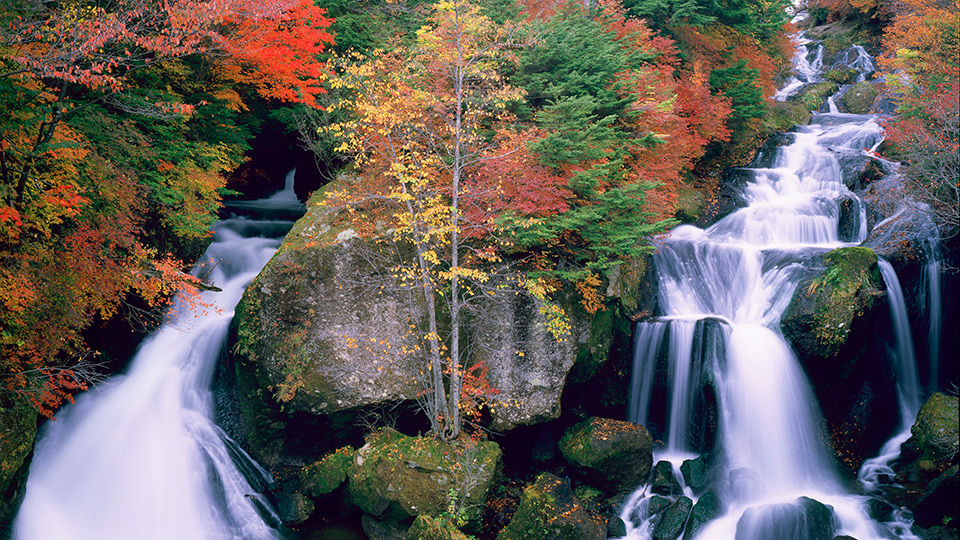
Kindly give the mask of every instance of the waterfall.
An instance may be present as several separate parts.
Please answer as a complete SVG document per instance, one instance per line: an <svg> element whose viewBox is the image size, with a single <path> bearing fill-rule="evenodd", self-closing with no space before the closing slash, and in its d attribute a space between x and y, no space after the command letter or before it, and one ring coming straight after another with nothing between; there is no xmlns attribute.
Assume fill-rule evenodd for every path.
<svg viewBox="0 0 960 540"><path fill-rule="evenodd" d="M241 217L218 222L212 243L193 272L204 271L221 292L205 291L196 300L178 296L172 304L166 322L141 344L126 373L117 376L78 397L76 403L59 411L57 420L47 422L41 432L29 473L25 497L14 523L14 540L70 539L75 540L263 540L280 538L277 516L252 484L267 485L267 473L255 463L213 422L213 401L210 385L234 310L246 285L256 276L279 246L280 239L240 235L258 229L257 223ZM245 461L243 468L253 473L251 479L244 476L233 459ZM267 229L276 229L278 223L265 223Z"/></svg>
<svg viewBox="0 0 960 540"><path fill-rule="evenodd" d="M856 245L867 236L864 203L844 185L837 154L859 154L882 143L882 129L874 116L839 113L833 105L829 113L815 114L810 125L797 127L790 143L779 149L771 165L741 170L751 180L742 187L745 205L704 230L685 224L660 241L653 258L659 286L659 317L638 323L629 416L639 422L652 422L655 435L664 437L664 448L655 450L655 461L708 451L693 436L702 413L690 396L715 391L720 417L714 452L715 488L728 509L700 530L696 539L766 540L770 538L807 538L803 525L783 537L784 528L807 521L804 496L831 506L839 535L849 535L861 540L880 540L898 528L881 526L869 519L862 497L851 494L836 473L818 404L803 369L779 329L781 314L785 311L802 276L804 261L838 247ZM630 540L652 539L655 517L649 513L649 486L640 486L620 511ZM691 329L709 319L722 326L720 351L708 360L689 339ZM823 51L800 40L802 53L797 55L797 73L808 81L818 80ZM839 238L840 197L852 198L857 209L859 230L846 243ZM905 410L916 412L919 388L907 375L900 375ZM852 48L844 62L859 71L874 69L863 48ZM898 337L905 374L910 369L912 348L907 335ZM895 320L906 313L896 304L891 294L891 307ZM648 380L666 373L666 382ZM815 63L818 73L806 72Z"/></svg>

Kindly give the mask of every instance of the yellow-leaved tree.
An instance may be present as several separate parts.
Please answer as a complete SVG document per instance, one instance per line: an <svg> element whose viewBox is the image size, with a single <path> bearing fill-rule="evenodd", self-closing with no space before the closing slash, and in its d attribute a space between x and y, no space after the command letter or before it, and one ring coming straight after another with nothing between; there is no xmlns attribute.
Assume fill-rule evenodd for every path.
<svg viewBox="0 0 960 540"><path fill-rule="evenodd" d="M497 128L511 120L505 105L521 97L521 91L507 85L498 72L499 64L507 60L512 46L504 33L467 0L452 0L434 4L428 24L419 30L416 46L408 50L375 51L368 58L354 53L335 60L338 67L329 84L342 97L330 109L348 119L325 128L341 142L338 151L353 154L360 180L328 194L325 203L331 207L377 209L389 222L393 240L411 247L409 256L393 269L395 276L422 296L427 316L420 338L428 362L426 391L422 401L435 435L451 440L461 435L463 420L461 413L465 371L460 342L465 303L489 285L489 263L497 261L493 217L497 212L499 185L478 170L484 163L510 154L510 137L497 137Z"/></svg>

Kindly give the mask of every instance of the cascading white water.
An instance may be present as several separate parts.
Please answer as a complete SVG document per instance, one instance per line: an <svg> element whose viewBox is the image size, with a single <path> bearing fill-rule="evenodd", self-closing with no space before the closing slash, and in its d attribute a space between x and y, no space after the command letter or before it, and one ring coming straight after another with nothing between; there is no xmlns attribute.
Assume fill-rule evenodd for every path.
<svg viewBox="0 0 960 540"><path fill-rule="evenodd" d="M638 325L637 356L629 417L649 421L651 406L646 401L666 392L668 408L661 431L667 448L656 453L657 460L684 453L695 455L687 429L697 414L685 396L698 392L682 374L696 368L710 369L720 409L716 488L728 505L726 513L700 530L697 539L766 540L774 529L796 519L804 520L798 497L809 497L832 506L839 534L849 534L861 540L878 540L885 537L867 515L861 499L846 492L834 471L818 406L801 366L780 332L779 323L797 285L803 257L848 245L839 239L839 198L853 198L860 214L853 240L862 241L867 233L862 201L843 184L837 153L854 154L874 149L882 140L882 130L874 116L833 113L816 114L810 126L798 127L791 144L781 147L769 167L742 171L753 176L743 189L745 205L705 230L690 226L677 227L659 246L653 258L659 282L661 317ZM708 366L702 358L678 358L689 353L689 347L675 350L692 321L715 319L724 325L725 355ZM620 512L631 540L651 539L655 520L648 512L649 486L641 486ZM664 357L670 362L665 389L655 390L649 380ZM856 48L851 67L873 70L872 65L862 61ZM670 333L668 353L661 352L664 333ZM808 54L797 55L809 64Z"/></svg>
<svg viewBox="0 0 960 540"><path fill-rule="evenodd" d="M13 526L14 540L264 540L282 537L273 525L280 521L249 482L266 482L266 472L254 464L213 421L213 403L210 385L234 309L246 285L256 276L281 243L277 238L245 237L237 232L257 228L248 219L235 219L218 222L213 240L195 271L204 268L220 292L204 291L198 300L175 299L165 324L142 343L126 374L117 376L82 395L43 427L31 466L25 496ZM248 480L230 457L238 453L260 478Z"/></svg>
<svg viewBox="0 0 960 540"><path fill-rule="evenodd" d="M896 375L896 383L901 416L897 434L884 444L878 456L867 460L862 464L858 476L860 482L867 492L876 490L880 485L882 477L892 478L895 474L890 464L900 456L900 446L911 436L911 427L920 408L922 389L920 384L906 303L897 275L891 264L881 257L879 263L881 274L887 287L888 301L894 332L896 350L892 356Z"/></svg>

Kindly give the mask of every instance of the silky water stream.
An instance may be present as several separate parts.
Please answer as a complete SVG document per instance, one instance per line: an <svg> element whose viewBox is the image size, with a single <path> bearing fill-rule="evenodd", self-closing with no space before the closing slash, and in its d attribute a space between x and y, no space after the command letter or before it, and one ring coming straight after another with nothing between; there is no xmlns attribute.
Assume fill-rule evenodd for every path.
<svg viewBox="0 0 960 540"><path fill-rule="evenodd" d="M231 218L216 223L213 240L194 270L222 290L203 292L197 302L176 298L163 325L140 345L125 374L118 375L78 397L75 404L58 411L57 420L47 422L42 430L29 473L25 497L13 526L13 540L264 540L281 538L276 514L257 491L266 485L267 475L213 421L214 407L211 383L234 310L247 284L256 276L276 250L292 221L259 221L247 218ZM292 192L292 170L285 190L268 199L243 203L245 209L291 212L303 208Z"/></svg>
<svg viewBox="0 0 960 540"><path fill-rule="evenodd" d="M840 114L831 99L827 113L815 114L811 123L785 135L792 142L756 159L752 167L741 170L745 205L706 229L680 225L660 243L653 259L659 286L659 316L638 324L628 420L649 426L665 445L655 452L655 462L669 462L681 489L658 498L650 485L639 486L620 511L630 540L647 540L660 534L658 527L671 506L689 497L685 512L703 496L684 484L678 468L683 461L713 451L711 509L688 519L685 540L801 540L847 534L859 540L913 539L907 522L876 523L869 518L864 494L876 489L879 475L888 474L918 410L922 393L902 293L891 265L880 259L882 274L887 285L896 344L891 354L899 393L900 430L875 459L865 462L857 495L837 474L819 407L806 375L780 330L780 321L804 272L804 264L831 249L862 244L868 233L865 205L844 183L838 156L872 152L883 139L876 115ZM820 80L823 47L798 36L801 52L795 59L797 75L776 98L786 99L806 84ZM864 75L873 70L872 60L861 47L852 47L841 62ZM855 214L842 235L840 199L852 200ZM939 307L931 276L931 312ZM810 498L832 508L832 518Z"/></svg>

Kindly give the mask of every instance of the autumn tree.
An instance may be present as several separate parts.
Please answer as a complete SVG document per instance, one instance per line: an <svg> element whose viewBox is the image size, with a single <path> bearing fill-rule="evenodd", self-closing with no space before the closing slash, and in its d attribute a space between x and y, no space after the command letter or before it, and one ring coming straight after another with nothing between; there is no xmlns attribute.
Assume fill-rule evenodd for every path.
<svg viewBox="0 0 960 540"><path fill-rule="evenodd" d="M340 73L330 81L333 88L350 92L335 108L349 110L351 120L333 125L329 130L343 140L340 150L356 153L356 165L365 180L353 188L329 194L326 205L352 207L381 203L392 225L394 239L412 246L414 255L395 269L399 278L419 290L426 310L426 333L422 336L429 365L429 392L426 408L434 434L450 440L459 436L462 430L461 403L464 368L461 348L464 302L475 290L469 284L482 285L490 276L477 262L494 258L493 252L467 242L488 232L492 223L471 213L470 208L495 205L497 189L477 173L479 165L510 152L487 130L506 119L505 104L520 97L519 91L505 84L496 68L508 49L496 26L466 0L455 0L436 3L427 25L420 29L416 46L409 51L376 52L371 59L354 55L351 61L341 61ZM449 335L441 336L441 319L449 329Z"/></svg>
<svg viewBox="0 0 960 540"><path fill-rule="evenodd" d="M0 30L0 286L6 300L0 304L0 377L3 389L21 395L47 414L78 385L78 361L92 358L83 333L94 323L115 317L132 298L139 307L156 308L187 279L180 271L181 264L167 254L179 245L204 242L219 205L225 172L241 162L249 133L235 118L243 106L236 89L246 85L268 98L311 104L319 92L320 65L315 56L332 37L324 30L330 21L309 2L188 1L165 3L142 0L109 2L83 1L71 2L12 1L5 3Z"/></svg>
<svg viewBox="0 0 960 540"><path fill-rule="evenodd" d="M899 115L886 124L887 135L895 144L898 157L907 164L904 173L908 191L931 212L945 235L956 235L960 228L960 115L960 5L956 1L938 2L927 0L909 0L901 3L892 24L886 28L883 40L885 54L880 60L881 66L889 73L887 80L900 94Z"/></svg>

